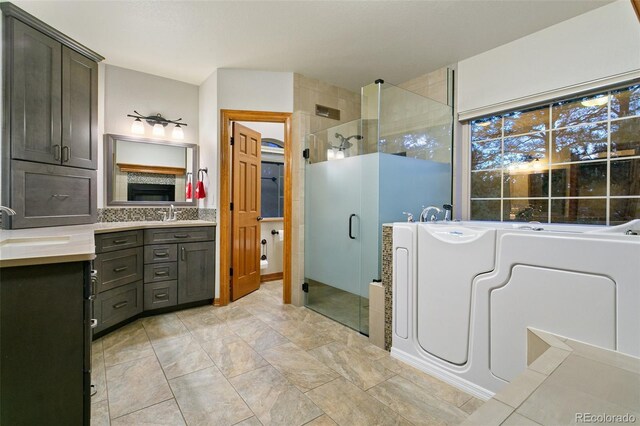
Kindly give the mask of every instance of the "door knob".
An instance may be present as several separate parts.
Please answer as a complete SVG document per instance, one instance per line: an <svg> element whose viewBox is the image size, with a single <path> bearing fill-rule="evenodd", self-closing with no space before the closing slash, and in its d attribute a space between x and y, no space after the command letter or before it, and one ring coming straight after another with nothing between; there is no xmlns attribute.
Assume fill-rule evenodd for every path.
<svg viewBox="0 0 640 426"><path fill-rule="evenodd" d="M262 221L263 219L263 217L259 216L257 217L257 221Z"/></svg>

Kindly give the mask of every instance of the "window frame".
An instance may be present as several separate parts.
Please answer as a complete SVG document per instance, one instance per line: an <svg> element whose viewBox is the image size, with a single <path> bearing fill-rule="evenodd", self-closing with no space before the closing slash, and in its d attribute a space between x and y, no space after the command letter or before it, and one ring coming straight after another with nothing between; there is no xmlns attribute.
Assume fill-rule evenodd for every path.
<svg viewBox="0 0 640 426"><path fill-rule="evenodd" d="M552 202L556 200L570 200L574 199L605 200L605 225L610 227L611 219L611 201L618 199L640 199L640 195L611 195L611 166L612 162L628 160L640 160L640 154L611 158L611 127L612 123L635 119L640 120L640 114L613 118L611 112L612 92L621 91L639 85L640 81L635 80L609 87L599 87L582 93L566 94L559 98L555 98L532 105L526 105L512 110L497 112L467 120L463 123L461 135L462 142L462 173L457 173L462 182L461 189L461 199L465 202L460 212L463 220L487 220L485 219L472 219L471 214L472 201L481 200L500 201L500 217L491 221L505 222L504 215L505 200L522 200L539 199L547 201L547 223L572 223L579 224L584 222L552 222ZM545 145L548 161L545 165L545 170L549 172L548 179L548 191L545 197L504 197L505 176L509 166L505 162L505 140L535 133L544 133L546 140ZM581 126L595 125L606 123L607 133L607 157L578 161L561 161L557 163L553 161L553 149L554 133L569 128L575 128ZM606 163L606 194L599 196L552 196L552 178L554 167L588 163ZM479 141L483 143L489 141L500 140L501 167L497 168L473 170L472 159L473 150L472 131L472 123L477 120L487 119L500 116L501 124L500 136ZM557 128L553 128L553 106L559 102L569 102L584 97L596 97L600 95L608 95L606 119L592 122L583 122ZM533 130L523 133L505 135L504 123L506 116L520 111L526 112L547 107L549 116L546 130L540 131ZM500 172L500 197L472 197L472 174L478 171L486 172L491 171Z"/></svg>

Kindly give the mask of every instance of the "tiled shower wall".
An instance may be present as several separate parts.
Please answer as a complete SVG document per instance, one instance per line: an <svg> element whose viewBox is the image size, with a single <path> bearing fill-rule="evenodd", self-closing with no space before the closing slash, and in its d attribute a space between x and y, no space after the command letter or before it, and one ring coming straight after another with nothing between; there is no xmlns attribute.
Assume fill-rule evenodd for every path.
<svg viewBox="0 0 640 426"><path fill-rule="evenodd" d="M304 172L305 162L301 155L305 145L305 139L308 134L340 124L360 118L360 93L347 90L316 79L309 78L298 74L294 74L294 112L292 118L292 190L293 194L292 247L291 263L292 267L292 303L300 306L303 302L303 294L301 290L301 285L304 281ZM341 121L315 116L315 104L317 104L341 110Z"/></svg>

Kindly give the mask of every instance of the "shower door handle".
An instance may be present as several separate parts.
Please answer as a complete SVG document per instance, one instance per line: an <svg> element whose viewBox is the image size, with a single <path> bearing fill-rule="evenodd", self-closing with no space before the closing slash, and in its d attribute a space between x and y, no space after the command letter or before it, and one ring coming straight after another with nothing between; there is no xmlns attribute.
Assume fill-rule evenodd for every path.
<svg viewBox="0 0 640 426"><path fill-rule="evenodd" d="M354 214L351 214L349 217L349 235L350 239L356 239L356 237L352 235L352 228L353 223L352 219L358 215Z"/></svg>

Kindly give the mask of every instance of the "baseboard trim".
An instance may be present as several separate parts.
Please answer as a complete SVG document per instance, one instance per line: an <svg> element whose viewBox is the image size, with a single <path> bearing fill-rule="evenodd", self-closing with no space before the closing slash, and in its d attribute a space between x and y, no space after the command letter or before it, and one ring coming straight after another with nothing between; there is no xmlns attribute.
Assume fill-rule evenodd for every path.
<svg viewBox="0 0 640 426"><path fill-rule="evenodd" d="M441 368L426 363L420 362L413 356L392 347L391 350L391 356L400 360L447 383L471 395L484 401L491 399L494 395L494 393L488 390Z"/></svg>
<svg viewBox="0 0 640 426"><path fill-rule="evenodd" d="M266 274L260 276L260 283L265 282L284 279L283 278L283 272L278 272L274 273Z"/></svg>
<svg viewBox="0 0 640 426"><path fill-rule="evenodd" d="M213 302L213 305L216 306L221 306L220 302L220 298L215 298Z"/></svg>

